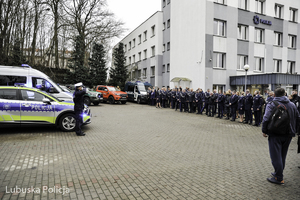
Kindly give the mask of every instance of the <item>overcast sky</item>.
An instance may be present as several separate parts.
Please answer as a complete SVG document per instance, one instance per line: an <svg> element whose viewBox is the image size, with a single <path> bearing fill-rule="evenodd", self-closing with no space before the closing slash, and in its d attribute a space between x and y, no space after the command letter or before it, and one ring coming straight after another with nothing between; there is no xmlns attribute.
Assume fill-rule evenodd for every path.
<svg viewBox="0 0 300 200"><path fill-rule="evenodd" d="M116 18L122 20L125 24L125 28L129 29L119 38L114 41L114 45L136 28L147 19L157 11L161 11L161 0L107 0L108 7L110 11L111 11L115 14Z"/></svg>

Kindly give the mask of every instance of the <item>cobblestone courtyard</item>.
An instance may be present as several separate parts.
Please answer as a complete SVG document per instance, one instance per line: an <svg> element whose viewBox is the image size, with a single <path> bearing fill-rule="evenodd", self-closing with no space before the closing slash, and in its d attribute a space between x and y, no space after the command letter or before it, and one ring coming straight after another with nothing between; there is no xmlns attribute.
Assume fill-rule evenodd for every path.
<svg viewBox="0 0 300 200"><path fill-rule="evenodd" d="M286 168L284 172L285 186L270 184L266 179L273 170L269 156L267 139L262 137L261 128L199 115L176 112L170 109L161 109L133 103L129 103L125 105L116 105L102 104L98 106L91 106L93 117L91 124L82 129L88 134L84 137L79 137L72 133L66 133L52 127L47 128L0 129L0 199L119 199L262 199L300 199L300 155L296 153L297 141L293 139L288 154ZM31 188L40 188L40 193L15 193L12 188ZM65 194L60 193L65 190Z"/></svg>

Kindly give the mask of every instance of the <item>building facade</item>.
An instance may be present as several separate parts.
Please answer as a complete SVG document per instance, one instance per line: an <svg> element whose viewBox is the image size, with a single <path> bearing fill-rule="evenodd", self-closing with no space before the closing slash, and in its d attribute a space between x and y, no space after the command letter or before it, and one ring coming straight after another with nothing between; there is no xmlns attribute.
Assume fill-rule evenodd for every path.
<svg viewBox="0 0 300 200"><path fill-rule="evenodd" d="M173 0L162 0L162 11L155 14L121 41L127 46L136 38L146 30L151 32L151 27L155 26L155 55L146 60L133 60L133 56L144 49L151 52L154 43L148 42L143 43L142 49L137 52L126 50L128 67L137 66L135 71L141 70L145 68L156 71L147 75L144 80L149 81L155 86L168 86L172 87L176 85L184 87L222 90L233 89L244 91L245 87L245 72L244 67L247 63L250 67L248 71L247 88L252 90L273 90L279 86L286 88L289 94L294 89L300 90L299 85L300 59L299 55L300 45L300 28L299 19L300 1L290 0L193 0L186 1ZM273 80L268 82L265 80Z"/></svg>

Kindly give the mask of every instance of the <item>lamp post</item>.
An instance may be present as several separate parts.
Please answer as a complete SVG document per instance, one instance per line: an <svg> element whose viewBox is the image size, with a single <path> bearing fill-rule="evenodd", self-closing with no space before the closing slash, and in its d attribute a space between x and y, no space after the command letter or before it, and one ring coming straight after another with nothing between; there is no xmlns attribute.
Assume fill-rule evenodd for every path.
<svg viewBox="0 0 300 200"><path fill-rule="evenodd" d="M249 65L245 65L244 67L245 73L245 94L246 96L246 92L247 78L247 72L249 69L250 68Z"/></svg>

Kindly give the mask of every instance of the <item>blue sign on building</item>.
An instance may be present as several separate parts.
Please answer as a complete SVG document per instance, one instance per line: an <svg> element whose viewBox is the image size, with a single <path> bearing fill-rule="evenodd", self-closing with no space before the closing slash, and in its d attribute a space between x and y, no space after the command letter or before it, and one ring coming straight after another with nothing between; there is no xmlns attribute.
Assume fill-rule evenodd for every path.
<svg viewBox="0 0 300 200"><path fill-rule="evenodd" d="M257 25L260 23L267 25L272 25L272 21L264 20L265 19L260 19L259 16L255 15L253 18L253 22Z"/></svg>

